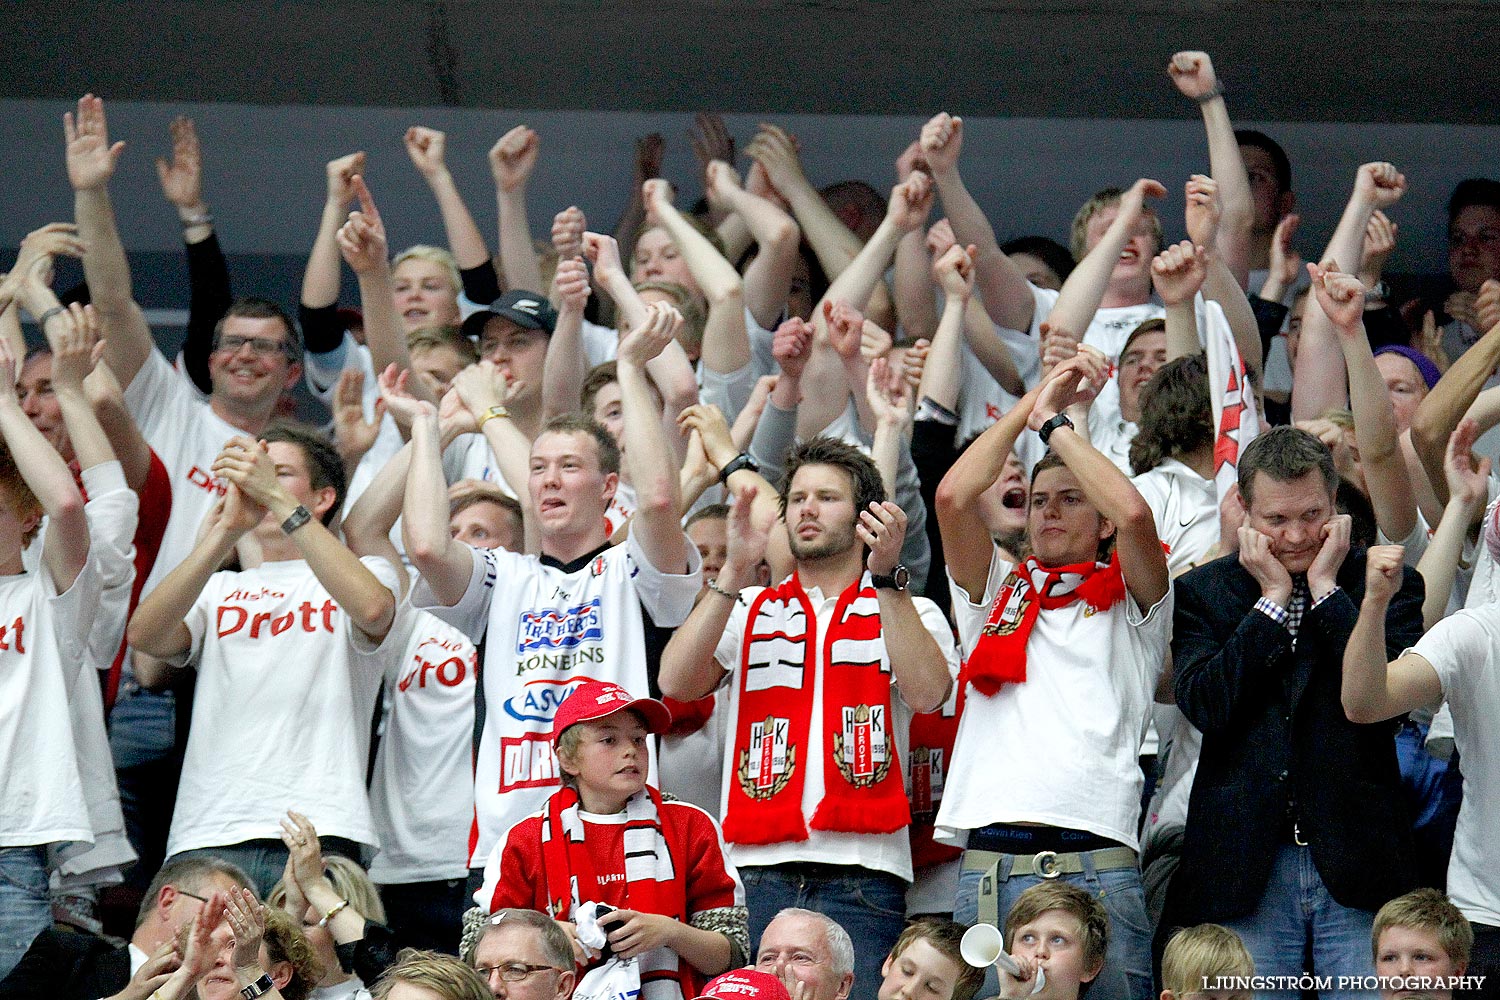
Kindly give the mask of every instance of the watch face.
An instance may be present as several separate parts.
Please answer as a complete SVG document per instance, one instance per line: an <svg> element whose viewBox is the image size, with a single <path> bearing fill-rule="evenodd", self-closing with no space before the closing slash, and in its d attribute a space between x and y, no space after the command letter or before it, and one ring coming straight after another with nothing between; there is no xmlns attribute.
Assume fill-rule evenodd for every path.
<svg viewBox="0 0 1500 1000"><path fill-rule="evenodd" d="M905 590L909 584L910 576L909 570L904 566L899 566L894 570L893 577L898 589Z"/></svg>

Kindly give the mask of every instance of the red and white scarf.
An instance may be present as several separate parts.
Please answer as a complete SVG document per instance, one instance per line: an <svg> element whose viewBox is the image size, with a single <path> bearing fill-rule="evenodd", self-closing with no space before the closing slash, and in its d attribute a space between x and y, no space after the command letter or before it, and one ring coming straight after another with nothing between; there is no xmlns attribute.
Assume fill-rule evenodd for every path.
<svg viewBox="0 0 1500 1000"><path fill-rule="evenodd" d="M733 750L734 773L729 785L723 831L727 841L746 845L804 841L809 836L802 803L808 753L824 753L824 794L810 822L811 829L860 833L892 833L907 827L910 817L896 749L891 696L891 668L881 633L878 597L866 572L838 597L826 634L818 636L816 611L795 573L779 586L763 590L749 606L743 646ZM810 743L812 708L820 648L824 672L821 748Z"/></svg>
<svg viewBox="0 0 1500 1000"><path fill-rule="evenodd" d="M1082 563L1050 568L1042 565L1032 556L1013 568L999 589L986 622L964 668L963 684L972 684L979 693L991 697L1006 683L1024 683L1027 675L1027 642L1040 610L1065 607L1081 599L1095 612L1103 612L1125 597L1126 592L1117 553L1112 553L1109 563Z"/></svg>
<svg viewBox="0 0 1500 1000"><path fill-rule="evenodd" d="M662 800L659 791L649 785L628 799L622 841L628 907L643 912L669 916L684 923L688 922L685 859L673 860L663 828ZM574 919L574 910L583 903L603 901L605 892L587 845L578 791L566 786L548 798L541 834L541 850L550 915L557 919ZM680 1000L697 996L705 983L692 967L669 948L661 947L640 956L641 997L645 1000Z"/></svg>

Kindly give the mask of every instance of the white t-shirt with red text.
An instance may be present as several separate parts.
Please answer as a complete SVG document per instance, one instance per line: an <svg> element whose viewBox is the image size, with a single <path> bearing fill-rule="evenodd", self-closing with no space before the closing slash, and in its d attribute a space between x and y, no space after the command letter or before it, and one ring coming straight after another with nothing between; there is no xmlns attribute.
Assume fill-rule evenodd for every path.
<svg viewBox="0 0 1500 1000"><path fill-rule="evenodd" d="M370 729L385 659L393 654L390 636L377 645L355 628L304 560L271 561L249 571L214 573L185 618L192 642L184 660L198 671L191 727L166 854L280 836L280 819L292 808L306 815L321 834L346 838L363 844L378 845L365 788ZM398 571L382 558L365 556L361 561L394 596L399 592Z"/></svg>
<svg viewBox="0 0 1500 1000"><path fill-rule="evenodd" d="M474 566L466 592L452 608L439 605L425 581L419 579L411 594L412 605L452 624L477 643L484 640L483 683L486 713L475 769L475 827L471 835L470 867L481 867L496 843L513 824L538 811L561 782L551 739L553 715L560 702L586 680L611 681L642 697L649 693L643 607L657 626L671 628L686 620L701 586L697 548L684 543L684 573L663 573L650 564L633 532L623 544L602 550L566 566L546 557L524 556L502 550L471 550ZM650 781L656 782L653 752Z"/></svg>

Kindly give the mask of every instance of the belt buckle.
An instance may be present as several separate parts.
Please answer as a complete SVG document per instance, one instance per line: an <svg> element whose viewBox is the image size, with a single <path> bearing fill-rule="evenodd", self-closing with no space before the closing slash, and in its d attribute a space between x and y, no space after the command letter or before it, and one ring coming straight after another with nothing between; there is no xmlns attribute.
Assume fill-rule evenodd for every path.
<svg viewBox="0 0 1500 1000"><path fill-rule="evenodd" d="M1049 850L1036 853L1033 858L1033 873L1044 879L1055 879L1060 877L1061 873L1057 866L1057 853Z"/></svg>
<svg viewBox="0 0 1500 1000"><path fill-rule="evenodd" d="M1305 847L1309 846L1308 842L1304 840L1300 830L1300 824L1294 820L1293 825L1293 840L1295 845L1301 847Z"/></svg>

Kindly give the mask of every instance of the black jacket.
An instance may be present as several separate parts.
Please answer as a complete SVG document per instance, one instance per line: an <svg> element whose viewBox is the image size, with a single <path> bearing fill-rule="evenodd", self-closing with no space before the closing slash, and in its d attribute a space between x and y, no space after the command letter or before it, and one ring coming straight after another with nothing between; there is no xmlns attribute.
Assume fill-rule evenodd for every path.
<svg viewBox="0 0 1500 1000"><path fill-rule="evenodd" d="M1343 906L1372 910L1415 886L1410 820L1402 792L1393 738L1397 720L1361 726L1347 721L1341 702L1342 657L1363 596L1366 555L1362 549L1349 553L1337 577L1341 589L1302 617L1295 652L1287 629L1253 608L1261 588L1231 554L1178 578L1172 646L1177 704L1203 734L1202 752L1192 791L1182 857L1169 897L1171 918L1182 924L1231 920L1251 912L1264 895L1277 849L1290 842L1293 817L1331 896ZM1392 660L1421 637L1424 584L1416 571L1405 567L1402 586L1387 610L1386 652Z"/></svg>
<svg viewBox="0 0 1500 1000"><path fill-rule="evenodd" d="M0 1000L92 1000L112 996L122 990L130 982L130 958L128 947L106 938L86 933L73 933L49 928L35 939L17 966L0 984Z"/></svg>

